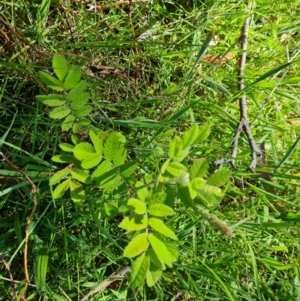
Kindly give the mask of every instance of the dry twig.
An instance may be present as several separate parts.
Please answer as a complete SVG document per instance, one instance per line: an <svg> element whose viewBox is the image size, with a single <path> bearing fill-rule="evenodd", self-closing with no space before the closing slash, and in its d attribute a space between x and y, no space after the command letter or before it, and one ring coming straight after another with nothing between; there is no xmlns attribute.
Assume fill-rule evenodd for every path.
<svg viewBox="0 0 300 301"><path fill-rule="evenodd" d="M5 162L11 167L18 172L21 173L31 186L30 195L33 196L33 206L32 208L29 216L26 223L25 235L24 244L24 256L23 258L24 262L25 284L22 294L21 298L26 301L26 292L28 287L30 283L30 280L28 270L28 246L29 234L29 230L36 208L38 202L36 197L35 195L36 191L36 187L35 185L29 177L20 169L15 165L5 156L3 152L0 152L0 160Z"/></svg>
<svg viewBox="0 0 300 301"><path fill-rule="evenodd" d="M253 172L255 170L257 163L257 155L261 155L261 152L257 146L255 141L252 135L248 121L247 108L247 101L246 96L243 91L245 88L244 73L246 61L247 51L247 42L248 34L251 18L250 14L245 20L244 24L240 38L242 52L240 56L239 64L238 77L238 89L242 94L239 100L240 116L240 120L235 133L232 144L232 159L220 159L214 162L216 166L221 166L222 164L229 163L235 168L235 159L237 155L239 138L242 131L243 130L246 134L251 151L252 160L249 166L249 170Z"/></svg>

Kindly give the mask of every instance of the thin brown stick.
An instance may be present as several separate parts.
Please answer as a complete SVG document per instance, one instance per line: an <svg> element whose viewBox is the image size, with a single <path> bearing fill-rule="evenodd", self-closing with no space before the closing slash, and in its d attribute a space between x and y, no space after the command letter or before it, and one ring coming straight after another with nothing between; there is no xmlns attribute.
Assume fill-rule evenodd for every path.
<svg viewBox="0 0 300 301"><path fill-rule="evenodd" d="M0 22L4 24L15 36L16 38L24 44L28 46L34 50L36 52L40 58L40 59L44 66L46 66L46 64L43 58L43 53L35 49L34 49L34 45L33 45L21 36L17 31L17 30L4 20L2 16L0 16Z"/></svg>
<svg viewBox="0 0 300 301"><path fill-rule="evenodd" d="M32 208L29 216L26 223L25 233L24 244L24 255L23 259L24 263L25 285L21 296L22 300L26 301L26 292L28 287L30 283L30 280L28 270L28 251L29 229L35 212L38 201L35 195L36 191L36 187L35 185L29 177L20 169L15 165L5 156L3 152L0 152L0 160L5 162L11 167L18 172L22 174L25 179L30 183L31 187L30 193L33 197L33 206Z"/></svg>
<svg viewBox="0 0 300 301"><path fill-rule="evenodd" d="M1 253L0 254L0 258L2 261L4 266L8 273L9 277L9 279L8 279L12 284L12 292L14 297L17 297L16 288L16 281L14 281L13 276L11 272L10 267L3 257Z"/></svg>
<svg viewBox="0 0 300 301"><path fill-rule="evenodd" d="M80 301L84 301L88 299L89 297L106 288L112 283L119 279L117 278L123 277L130 271L130 267L129 266L125 266L119 270L109 279L105 280L98 285L97 287L90 291L90 292L80 299Z"/></svg>
<svg viewBox="0 0 300 301"><path fill-rule="evenodd" d="M237 155L239 138L242 131L243 130L246 134L251 151L252 160L249 166L249 170L253 172L255 170L257 163L257 155L261 155L259 148L258 148L251 132L250 127L248 123L247 104L247 100L246 96L244 92L245 87L244 72L246 63L247 51L247 44L249 28L250 26L251 16L249 15L246 19L243 26L240 38L241 46L241 53L239 61L238 78L238 89L242 94L239 100L240 115L240 119L233 139L232 146L232 159L222 159L215 161L215 165L219 166L225 163L230 163L235 168L235 159Z"/></svg>
<svg viewBox="0 0 300 301"><path fill-rule="evenodd" d="M132 34L132 38L134 42L134 46L133 44L135 55L136 55L135 64L136 62L135 73L135 84L137 87L138 83L138 79L139 75L138 67L139 63L138 56L139 53L138 48L136 42L136 37L134 27L132 20L133 1L134 0L129 0L129 7L128 18L131 28Z"/></svg>

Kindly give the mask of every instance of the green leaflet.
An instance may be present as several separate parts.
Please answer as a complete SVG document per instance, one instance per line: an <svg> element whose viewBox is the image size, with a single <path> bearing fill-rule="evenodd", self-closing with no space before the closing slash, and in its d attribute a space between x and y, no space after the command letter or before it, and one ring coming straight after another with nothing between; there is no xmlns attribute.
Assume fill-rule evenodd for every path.
<svg viewBox="0 0 300 301"><path fill-rule="evenodd" d="M88 184L91 183L90 177L88 173L80 169L73 168L72 167L71 172L72 177L82 183Z"/></svg>
<svg viewBox="0 0 300 301"><path fill-rule="evenodd" d="M65 117L70 114L71 110L66 106L61 106L59 107L58 107L51 111L49 113L50 118L55 119L61 119Z"/></svg>
<svg viewBox="0 0 300 301"><path fill-rule="evenodd" d="M77 182L73 180L71 180L70 183L71 199L72 197L73 202L77 204L81 204L84 201L85 197L85 192L82 186L82 185Z"/></svg>
<svg viewBox="0 0 300 301"><path fill-rule="evenodd" d="M70 104L70 108L73 110L81 110L84 106L89 100L90 96L91 95L87 92L77 95L74 99ZM84 114L83 116L85 116ZM79 115L78 117L80 117Z"/></svg>
<svg viewBox="0 0 300 301"><path fill-rule="evenodd" d="M48 87L56 91L62 91L64 90L62 82L61 82L49 74L45 72L41 71L39 71L39 76L42 82Z"/></svg>
<svg viewBox="0 0 300 301"><path fill-rule="evenodd" d="M120 167L120 172L122 177L129 177L136 171L137 167L137 162L135 161L131 161L129 162L128 162L124 164Z"/></svg>
<svg viewBox="0 0 300 301"><path fill-rule="evenodd" d="M182 139L182 148L185 150L190 148L190 147L194 142L197 138L199 134L198 124L194 124L191 128L184 132Z"/></svg>
<svg viewBox="0 0 300 301"><path fill-rule="evenodd" d="M176 136L170 141L169 150L169 154L168 152L169 157L173 159L174 161L181 162L188 154L188 150L184 150L183 147L183 143L181 138L177 136Z"/></svg>
<svg viewBox="0 0 300 301"><path fill-rule="evenodd" d="M80 81L75 87L71 89L67 95L66 99L70 101L74 101L77 97L77 96L81 94L85 91L87 84L87 82L85 81Z"/></svg>
<svg viewBox="0 0 300 301"><path fill-rule="evenodd" d="M167 237L168 237L174 240L178 240L178 239L175 233L167 226L165 224L163 221L157 218L149 218L148 220L148 224L151 228Z"/></svg>
<svg viewBox="0 0 300 301"><path fill-rule="evenodd" d="M147 187L145 187L144 183L140 182L137 182L135 185L135 186L137 189L137 194L140 200L145 201L148 195L148 191Z"/></svg>
<svg viewBox="0 0 300 301"><path fill-rule="evenodd" d="M149 245L147 238L148 235L145 232L134 237L131 241L126 247L124 251L124 256L127 257L131 258L139 255L147 249Z"/></svg>
<svg viewBox="0 0 300 301"><path fill-rule="evenodd" d="M86 142L84 142L77 144L74 148L74 155L77 159L82 161L83 160L90 155L95 153L95 149L94 148L91 144Z"/></svg>
<svg viewBox="0 0 300 301"><path fill-rule="evenodd" d="M225 184L229 181L231 174L230 170L222 168L223 169L220 169L215 173L210 176L207 181L207 184L217 186L221 186Z"/></svg>
<svg viewBox="0 0 300 301"><path fill-rule="evenodd" d="M67 62L63 56L56 54L53 57L52 61L52 65L54 72L55 73L59 80L63 82L65 78L69 71L69 68Z"/></svg>
<svg viewBox="0 0 300 301"><path fill-rule="evenodd" d="M190 170L190 174L191 180L192 180L197 177L201 178L205 176L208 169L208 161L204 159L200 159L193 163L193 164Z"/></svg>
<svg viewBox="0 0 300 301"><path fill-rule="evenodd" d="M74 146L70 144L66 143L63 143L59 144L59 147L64 151L73 153Z"/></svg>
<svg viewBox="0 0 300 301"><path fill-rule="evenodd" d="M150 261L150 265L148 269L147 268L146 281L148 286L151 287L156 284L157 281L161 278L162 274L162 270L157 267L151 262Z"/></svg>
<svg viewBox="0 0 300 301"><path fill-rule="evenodd" d="M65 90L68 90L75 87L78 82L80 81L81 77L81 70L79 66L71 66L71 67L65 79L64 84L63 86Z"/></svg>
<svg viewBox="0 0 300 301"><path fill-rule="evenodd" d="M163 192L156 192L158 193L154 193L151 197L148 198L147 203L150 204L157 204L164 203L167 197L167 193Z"/></svg>
<svg viewBox="0 0 300 301"><path fill-rule="evenodd" d="M99 153L101 156L103 151L103 146L102 141L95 132L90 130L89 132L89 136L97 153Z"/></svg>
<svg viewBox="0 0 300 301"><path fill-rule="evenodd" d="M170 207L166 205L162 204L150 204L147 209L148 213L154 216L161 217L163 217L175 214L174 210Z"/></svg>
<svg viewBox="0 0 300 301"><path fill-rule="evenodd" d="M47 95L38 95L37 94L36 99L41 102L45 105L50 106L61 106L65 104L66 102L65 96L57 94L51 94Z"/></svg>
<svg viewBox="0 0 300 301"><path fill-rule="evenodd" d="M166 171L171 175L177 177L181 176L181 175L187 171L187 169L183 164L176 162L172 162L167 166Z"/></svg>
<svg viewBox="0 0 300 301"><path fill-rule="evenodd" d="M53 192L53 198L56 199L61 198L69 188L71 179L67 178L69 179L67 179L58 185Z"/></svg>
<svg viewBox="0 0 300 301"><path fill-rule="evenodd" d="M211 126L209 125L203 125L199 127L198 136L196 140L195 139L195 144L198 144L202 142L207 139L210 134L211 130Z"/></svg>
<svg viewBox="0 0 300 301"><path fill-rule="evenodd" d="M63 122L61 127L62 129L62 131L67 131L71 129L73 125L75 120L75 116L74 115L70 115L68 116L67 116L65 120Z"/></svg>
<svg viewBox="0 0 300 301"><path fill-rule="evenodd" d="M128 200L127 205L128 207L132 207L134 212L137 214L145 214L146 212L146 203L138 199L132 198Z"/></svg>
<svg viewBox="0 0 300 301"><path fill-rule="evenodd" d="M90 113L92 112L93 108L91 105L84 105L84 106L77 110L73 112L73 113L76 118L80 118L86 116Z"/></svg>
<svg viewBox="0 0 300 301"><path fill-rule="evenodd" d="M145 215L137 215L137 214L130 217L125 217L119 225L119 227L124 229L128 231L133 231L145 229L148 225L147 219Z"/></svg>
<svg viewBox="0 0 300 301"><path fill-rule="evenodd" d="M130 280L130 287L134 288L140 286L143 282L146 276L146 274L149 264L149 259L146 255L145 253L142 253L134 262L132 265L132 268Z"/></svg>
<svg viewBox="0 0 300 301"><path fill-rule="evenodd" d="M160 261L167 265L167 266L172 267L172 264L174 261L171 256L171 255L166 246L162 241L153 234L152 233L148 235L148 239L153 249Z"/></svg>
<svg viewBox="0 0 300 301"><path fill-rule="evenodd" d="M61 170L57 172L51 177L49 183L51 184L49 185L54 185L59 182L62 178L64 178L68 175L70 174L70 169L65 169Z"/></svg>
<svg viewBox="0 0 300 301"><path fill-rule="evenodd" d="M110 134L105 143L104 152L105 158L112 161L116 155L120 148L123 148L125 144L126 140L124 136L120 133L117 133L115 132Z"/></svg>

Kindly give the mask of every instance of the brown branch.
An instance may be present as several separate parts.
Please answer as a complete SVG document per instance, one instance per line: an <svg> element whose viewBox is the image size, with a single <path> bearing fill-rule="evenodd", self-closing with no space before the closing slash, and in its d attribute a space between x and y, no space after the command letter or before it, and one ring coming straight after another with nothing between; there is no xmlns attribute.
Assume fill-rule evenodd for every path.
<svg viewBox="0 0 300 301"><path fill-rule="evenodd" d="M24 263L25 285L21 296L22 300L26 301L26 292L29 285L30 284L30 280L28 270L28 251L29 229L35 212L38 201L35 195L36 191L36 187L32 180L27 176L25 172L24 172L15 165L5 156L3 152L0 152L0 160L5 162L11 167L15 170L23 175L26 180L30 183L31 187L30 193L33 197L33 206L32 208L29 216L26 223L25 233L24 244L24 258L23 256Z"/></svg>
<svg viewBox="0 0 300 301"><path fill-rule="evenodd" d="M119 279L117 278L123 277L130 271L130 267L129 266L125 266L119 270L109 279L105 280L98 285L97 287L90 291L90 292L80 299L80 301L84 301L88 299L89 297L106 288L112 283Z"/></svg>
<svg viewBox="0 0 300 301"><path fill-rule="evenodd" d="M249 166L249 170L253 172L255 170L257 163L257 155L261 155L259 148L258 148L251 132L250 127L248 123L247 104L247 100L246 96L244 92L245 87L244 72L246 63L247 51L247 45L248 35L251 18L250 14L246 19L243 26L240 38L239 39L241 43L241 53L239 61L238 78L238 89L242 94L239 100L240 115L240 119L236 129L232 144L232 159L222 159L215 161L215 165L219 166L225 163L230 163L235 168L235 159L237 155L239 138L242 131L244 131L247 137L249 145L251 150L251 154L252 160Z"/></svg>
<svg viewBox="0 0 300 301"><path fill-rule="evenodd" d="M1 253L0 254L0 258L2 261L4 266L8 273L9 277L9 279L7 280L11 281L12 285L12 293L14 297L17 297L16 288L16 281L14 281L13 276L11 272L10 267L3 257Z"/></svg>

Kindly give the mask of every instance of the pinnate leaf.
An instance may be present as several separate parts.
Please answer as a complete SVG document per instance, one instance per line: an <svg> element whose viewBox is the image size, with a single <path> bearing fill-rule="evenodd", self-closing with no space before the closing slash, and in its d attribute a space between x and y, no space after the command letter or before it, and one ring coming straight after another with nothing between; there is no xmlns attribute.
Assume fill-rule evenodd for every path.
<svg viewBox="0 0 300 301"><path fill-rule="evenodd" d="M146 233L142 233L134 237L131 241L126 247L124 251L124 256L127 257L131 258L139 255L143 252L148 249L149 244Z"/></svg>
<svg viewBox="0 0 300 301"><path fill-rule="evenodd" d="M161 217L170 216L168 215L173 215L175 213L173 209L170 207L166 205L162 204L150 204L147 209L148 213L154 216Z"/></svg>
<svg viewBox="0 0 300 301"><path fill-rule="evenodd" d="M130 280L130 287L134 288L140 286L143 282L146 276L146 274L149 264L149 260L148 255L147 257L145 253L142 253L134 262L132 265L132 268Z"/></svg>
<svg viewBox="0 0 300 301"><path fill-rule="evenodd" d="M50 112L49 113L50 118L55 119L61 119L65 117L70 114L71 111L70 110L67 106L61 106L56 108Z"/></svg>

